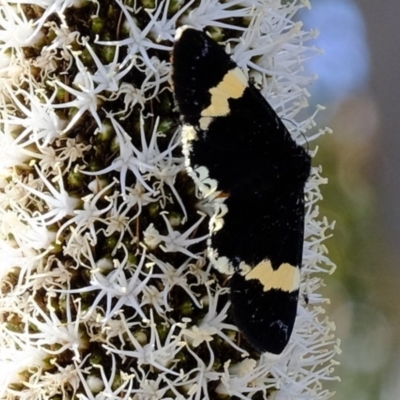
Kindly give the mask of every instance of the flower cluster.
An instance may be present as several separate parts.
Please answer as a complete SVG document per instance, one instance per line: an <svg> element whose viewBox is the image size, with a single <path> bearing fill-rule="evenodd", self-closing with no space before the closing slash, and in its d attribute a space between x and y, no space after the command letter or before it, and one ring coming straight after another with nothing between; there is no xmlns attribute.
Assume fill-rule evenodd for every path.
<svg viewBox="0 0 400 400"><path fill-rule="evenodd" d="M324 317L321 274L333 270L323 243L333 226L318 215L319 185L325 183L316 167L307 185L307 203L302 296L292 339L281 358L272 361L254 351L241 337L230 316L226 278L213 269L205 255L209 207L197 199L195 186L186 173L180 147L180 131L168 82L170 71L169 55L176 27L185 24L208 29L217 40L223 40L239 66L246 70L284 120L297 121L289 128L299 143L313 123L314 116L297 122L299 112L308 104L306 85L315 78L303 75L302 62L316 50L305 45L316 33L303 31L293 16L307 1L253 0L133 0L108 0L99 2L86 0L23 1L5 0L0 7L0 250L2 256L0 306L0 399L33 398L132 399L224 399L228 398L325 399L331 395L321 384L331 378L339 348L333 334L334 324Z"/></svg>

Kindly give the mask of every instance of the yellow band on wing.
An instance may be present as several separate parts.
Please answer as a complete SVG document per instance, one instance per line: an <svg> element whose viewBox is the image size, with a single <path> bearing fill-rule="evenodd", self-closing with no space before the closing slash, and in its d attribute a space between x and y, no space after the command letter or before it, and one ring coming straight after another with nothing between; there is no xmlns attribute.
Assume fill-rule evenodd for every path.
<svg viewBox="0 0 400 400"><path fill-rule="evenodd" d="M217 86L210 89L211 98L211 102L209 106L201 112L200 127L202 130L206 130L214 117L225 116L230 112L228 100L231 99L237 99L242 96L248 84L247 80L243 72L237 67L228 71L223 78L223 79Z"/></svg>
<svg viewBox="0 0 400 400"><path fill-rule="evenodd" d="M299 289L300 279L300 269L287 263L281 264L278 269L274 270L269 260L263 260L244 275L246 280L257 279L263 286L263 290L268 291L272 289L276 289L288 292L292 292Z"/></svg>

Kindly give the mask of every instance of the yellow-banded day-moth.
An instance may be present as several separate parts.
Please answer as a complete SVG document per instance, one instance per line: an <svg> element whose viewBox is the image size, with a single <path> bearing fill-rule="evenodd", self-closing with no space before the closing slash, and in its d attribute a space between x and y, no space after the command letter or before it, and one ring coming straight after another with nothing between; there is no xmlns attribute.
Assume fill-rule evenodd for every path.
<svg viewBox="0 0 400 400"><path fill-rule="evenodd" d="M219 44L203 31L185 25L177 30L172 56L172 80L174 96L181 116L183 152L185 156L187 170L204 197L209 199L213 205L214 213L210 221L210 234L208 242L208 256L218 270L230 275L231 301L234 321L252 346L259 351L280 354L288 343L293 329L298 302L304 231L304 187L310 173L311 160L305 149L297 144L271 106Z"/></svg>

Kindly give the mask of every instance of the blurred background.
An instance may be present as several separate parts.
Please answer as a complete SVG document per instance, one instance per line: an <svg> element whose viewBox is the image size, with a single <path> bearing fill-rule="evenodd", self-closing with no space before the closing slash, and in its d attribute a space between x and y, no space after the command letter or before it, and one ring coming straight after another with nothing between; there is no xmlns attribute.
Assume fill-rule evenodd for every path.
<svg viewBox="0 0 400 400"><path fill-rule="evenodd" d="M323 213L336 222L334 237L327 242L331 259L338 267L335 274L326 279L326 295L332 299L327 311L337 325L337 334L342 340L341 365L336 369L342 383L334 382L329 387L337 392L336 399L367 400L400 400L400 154L400 22L400 2L396 0L375 1L337 0L312 0L312 9L299 16L307 28L317 28L320 34L315 44L326 53L310 61L308 68L320 77L311 90L313 103L326 106L327 110L319 114L318 127L330 126L335 132L320 139L316 164L321 163L329 184L323 188L324 200L321 204Z"/></svg>

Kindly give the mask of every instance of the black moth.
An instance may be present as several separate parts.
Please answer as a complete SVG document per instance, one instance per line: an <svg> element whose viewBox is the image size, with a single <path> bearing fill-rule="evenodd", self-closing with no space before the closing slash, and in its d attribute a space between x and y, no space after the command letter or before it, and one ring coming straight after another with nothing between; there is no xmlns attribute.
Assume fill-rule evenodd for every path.
<svg viewBox="0 0 400 400"><path fill-rule="evenodd" d="M185 26L178 29L172 53L172 82L174 95L181 115L183 148L188 172L195 182L202 194L213 203L214 214L210 222L210 237L208 241L208 254L215 267L223 273L231 275L230 281L232 310L235 322L248 341L256 350L278 355L284 350L291 336L297 311L304 232L304 187L310 173L311 163L310 157L302 147L296 144L275 112L261 94L220 46L204 32Z"/></svg>

